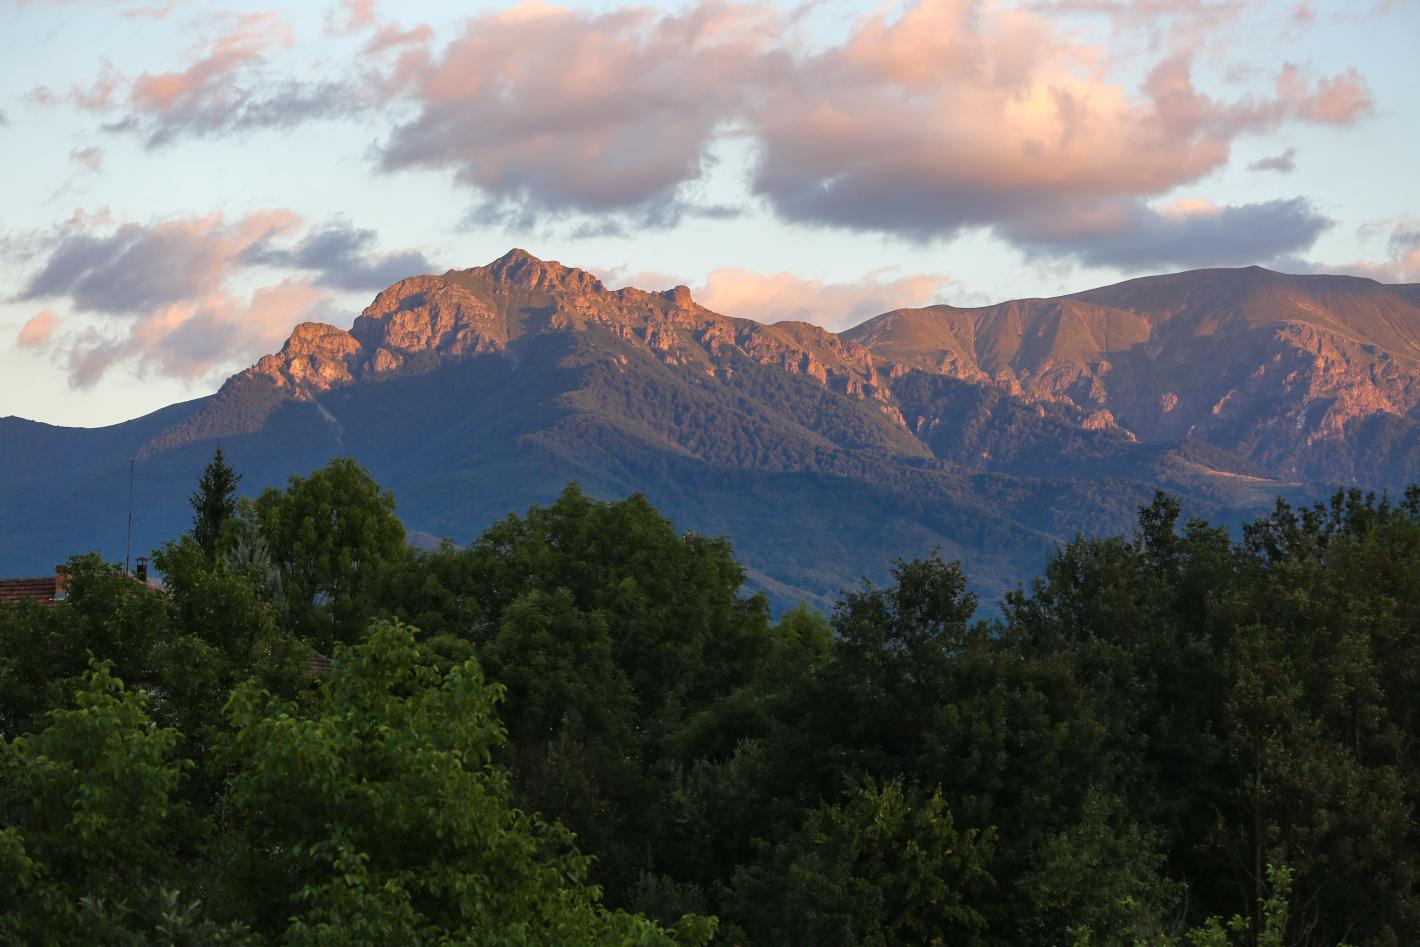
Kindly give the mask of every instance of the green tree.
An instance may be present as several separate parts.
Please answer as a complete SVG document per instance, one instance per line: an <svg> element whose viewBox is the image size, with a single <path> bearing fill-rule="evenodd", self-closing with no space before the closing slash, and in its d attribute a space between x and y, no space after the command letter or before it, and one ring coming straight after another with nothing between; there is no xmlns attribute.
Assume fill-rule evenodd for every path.
<svg viewBox="0 0 1420 947"><path fill-rule="evenodd" d="M263 601L284 609L285 604L281 574L271 554L270 548L261 530L260 520L254 502L244 498L238 501L235 514L223 529L221 565L227 569L245 574L260 590Z"/></svg>
<svg viewBox="0 0 1420 947"><path fill-rule="evenodd" d="M684 708L723 694L743 680L762 647L769 616L764 598L740 596L745 575L725 540L680 533L639 494L611 504L591 499L572 483L549 508L532 507L524 517L514 515L490 526L468 550L477 584L470 592L483 607L490 627L496 624L504 609L529 591L568 589L578 610L603 613L612 637L613 658L632 683L643 728L665 732L679 724Z"/></svg>
<svg viewBox="0 0 1420 947"><path fill-rule="evenodd" d="M895 781L880 785L867 781L853 787L841 804L819 807L809 814L803 828L780 843L763 864L741 872L736 879L737 914L753 921L765 943L822 947L886 947L898 944L988 944L987 919L980 909L994 885L987 868L993 843L993 832L959 831L940 793L924 794Z"/></svg>
<svg viewBox="0 0 1420 947"><path fill-rule="evenodd" d="M190 813L174 798L187 764L172 757L178 734L172 729L155 727L145 712L143 697L126 689L104 664L94 665L85 675L73 708L51 711L43 729L0 745L0 856L0 941L36 944L119 943L130 933L154 928L164 908L159 891L179 880L175 848L183 829L191 830Z"/></svg>
<svg viewBox="0 0 1420 947"><path fill-rule="evenodd" d="M364 630L374 609L374 591L380 571L404 553L405 530L395 514L394 500L354 460L339 457L306 478L292 477L285 491L268 488L255 502L262 533L281 575L287 614L295 632L312 640L319 649L327 649L337 642L353 642Z"/></svg>
<svg viewBox="0 0 1420 947"><path fill-rule="evenodd" d="M237 507L236 489L241 477L226 463L222 450L218 446L212 459L204 469L196 491L190 496L190 503L193 508L192 535L210 562L217 558L219 541L225 524L235 515Z"/></svg>
<svg viewBox="0 0 1420 947"><path fill-rule="evenodd" d="M162 595L145 589L125 574L121 564L108 563L95 553L71 558L66 564L67 592L65 600L54 608L30 604L16 611L0 610L0 736L12 737L36 727L46 712L67 705L82 681L92 655L110 663L116 675L129 682L151 679L153 651L169 634L167 604Z"/></svg>
<svg viewBox="0 0 1420 947"><path fill-rule="evenodd" d="M290 944L485 944L642 944L705 943L713 932L713 922L688 917L669 933L640 918L602 908L597 890L584 882L589 859L576 853L566 831L512 807L508 775L492 759L505 734L492 713L502 689L486 683L474 660L443 673L427 661L408 626L377 624L358 646L336 648L337 673L324 684L320 712L313 718L251 685L237 688L227 711L236 734L231 750L237 767L226 804L241 824L230 850L243 912L257 931Z"/></svg>

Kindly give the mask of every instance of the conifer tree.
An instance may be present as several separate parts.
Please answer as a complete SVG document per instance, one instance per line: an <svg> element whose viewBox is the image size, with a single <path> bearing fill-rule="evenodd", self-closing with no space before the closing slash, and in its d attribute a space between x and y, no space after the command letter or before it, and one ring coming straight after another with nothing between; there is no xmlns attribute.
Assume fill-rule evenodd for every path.
<svg viewBox="0 0 1420 947"><path fill-rule="evenodd" d="M191 495L190 502L194 510L192 533L193 537L201 547L209 562L215 561L219 540L223 525L235 515L237 507L236 488L241 478L225 460L222 450L219 446L204 471L196 492Z"/></svg>

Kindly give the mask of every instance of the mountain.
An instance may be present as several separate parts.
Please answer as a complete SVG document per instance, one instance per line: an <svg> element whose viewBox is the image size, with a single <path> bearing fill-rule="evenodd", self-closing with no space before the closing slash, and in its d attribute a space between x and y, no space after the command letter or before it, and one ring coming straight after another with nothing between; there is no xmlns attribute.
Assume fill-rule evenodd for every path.
<svg viewBox="0 0 1420 947"><path fill-rule="evenodd" d="M684 286L660 292L609 290L590 273L515 250L487 266L403 280L380 293L347 330L312 322L297 327L281 350L231 378L213 395L103 429L66 429L13 418L0 422L0 574L43 572L71 552L94 548L122 556L132 458L137 546L143 549L186 528L186 496L218 442L254 491L346 453L394 492L410 530L465 542L498 516L550 499L571 479L598 496L643 492L683 528L730 536L754 583L782 604L801 599L821 604L863 575L883 577L892 558L931 552L962 558L988 598L1035 571L1054 544L1077 533L1128 529L1135 509L1161 487L1181 495L1192 512L1236 523L1284 496L1310 498L1337 482L1397 488L1419 477L1420 291L1346 277L1281 275L1260 269L1207 270L1141 279L1056 299L1031 299L972 309L943 306L889 312L839 335L805 323L764 324L707 311Z"/></svg>
<svg viewBox="0 0 1420 947"><path fill-rule="evenodd" d="M1386 286L1368 279L1326 275L1292 276L1253 268L1205 270L1138 279L1061 298L1022 300L972 310L943 306L887 313L844 333L888 362L927 374L990 386L1031 402L1064 405L1086 428L1115 431L1144 444L1195 438L1241 457L1268 476L1318 482L1342 482L1400 488L1416 478L1420 463L1416 410L1420 397L1420 294L1415 286Z"/></svg>

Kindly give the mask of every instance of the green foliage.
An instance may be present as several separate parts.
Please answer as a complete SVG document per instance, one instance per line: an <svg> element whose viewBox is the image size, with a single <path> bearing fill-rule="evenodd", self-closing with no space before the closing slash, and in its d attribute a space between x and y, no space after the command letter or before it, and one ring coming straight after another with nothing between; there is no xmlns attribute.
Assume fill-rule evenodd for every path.
<svg viewBox="0 0 1420 947"><path fill-rule="evenodd" d="M249 500L243 499L238 502L236 513L224 527L221 544L222 552L221 564L225 569L245 574L260 592L263 602L284 609L285 599L281 574L273 558L268 544L261 530L260 520L255 505Z"/></svg>
<svg viewBox="0 0 1420 947"><path fill-rule="evenodd" d="M306 478L293 477L284 492L269 488L255 502L263 536L282 576L286 609L294 629L324 650L337 642L353 642L362 632L371 610L370 591L381 569L404 553L404 528L394 514L393 495L379 487L353 460L339 457Z"/></svg>
<svg viewBox="0 0 1420 947"><path fill-rule="evenodd" d="M358 646L337 648L338 673L325 684L319 713L311 718L249 684L234 691L227 712L237 734L231 748L236 768L227 802L242 828L232 847L253 927L288 944L375 943L639 944L704 943L714 924L687 917L673 935L633 917L605 911L584 879L588 860L571 849L570 835L510 806L507 776L491 760L504 735L492 712L502 689L485 683L476 661L442 672L424 662L411 630L398 624L377 625Z"/></svg>
<svg viewBox="0 0 1420 947"><path fill-rule="evenodd" d="M979 907L989 899L993 882L987 870L994 832L958 831L941 795L906 790L899 781L880 786L868 781L851 789L841 804L821 807L809 813L803 828L779 845L758 865L736 876L737 896L750 904L738 913L756 917L768 942L787 945L857 945L881 947L898 944L987 944L987 920Z"/></svg>
<svg viewBox="0 0 1420 947"><path fill-rule="evenodd" d="M476 583L471 593L493 622L518 598L534 590L567 590L576 609L602 613L611 632L614 658L630 679L645 726L671 727L685 704L701 702L733 685L767 625L768 609L762 598L742 599L737 595L745 577L726 542L693 534L677 535L672 525L639 494L617 503L594 502L572 484L549 508L532 507L525 517L512 516L490 527L466 552Z"/></svg>
<svg viewBox="0 0 1420 947"><path fill-rule="evenodd" d="M50 711L42 730L13 739L0 748L0 811L5 827L0 832L0 936L9 941L32 943L117 943L126 932L154 927L162 908L155 886L175 878L173 845L188 820L185 808L173 798L189 764L171 758L178 735L173 729L155 727L145 712L143 698L127 690L105 665L95 665L86 673L72 709Z"/></svg>
<svg viewBox="0 0 1420 947"><path fill-rule="evenodd" d="M209 561L213 561L218 553L218 545L225 525L235 516L237 508L236 489L241 477L227 463L219 446L202 474L197 491L189 497L193 512L191 534Z"/></svg>
<svg viewBox="0 0 1420 947"><path fill-rule="evenodd" d="M157 594L93 557L72 560L67 601L0 612L0 941L115 943L708 943L751 945L913 943L1309 947L1420 942L1420 742L1420 490L1397 503L1352 491L1305 510L1282 505L1236 540L1160 495L1140 510L1134 535L1078 540L1060 549L1035 583L1008 596L998 620L980 621L961 565L939 557L897 562L889 583L844 594L830 616L799 606L772 622L764 599L740 594L745 574L724 542L680 533L642 497L602 504L570 486L554 504L500 521L465 549L407 550L387 495L347 461L237 508L212 556L190 535L158 551L167 590ZM313 649L335 655L332 672L312 678L305 663Z"/></svg>

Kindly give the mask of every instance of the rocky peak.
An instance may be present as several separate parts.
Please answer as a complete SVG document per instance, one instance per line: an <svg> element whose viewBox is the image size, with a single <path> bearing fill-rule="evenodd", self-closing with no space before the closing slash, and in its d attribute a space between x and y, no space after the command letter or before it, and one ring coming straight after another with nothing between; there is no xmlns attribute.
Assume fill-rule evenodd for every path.
<svg viewBox="0 0 1420 947"><path fill-rule="evenodd" d="M296 325L277 357L284 359L300 357L314 357L340 358L359 347L349 332L327 324L312 322L304 322Z"/></svg>
<svg viewBox="0 0 1420 947"><path fill-rule="evenodd" d="M675 306L682 309L689 309L694 305L689 287L682 285L677 285L671 289L664 291L663 295Z"/></svg>
<svg viewBox="0 0 1420 947"><path fill-rule="evenodd" d="M602 282L591 274L581 269L566 266L556 261L543 261L524 250L515 248L487 266L478 268L495 283L509 285L528 290L557 291L576 293L591 293L605 291Z"/></svg>

